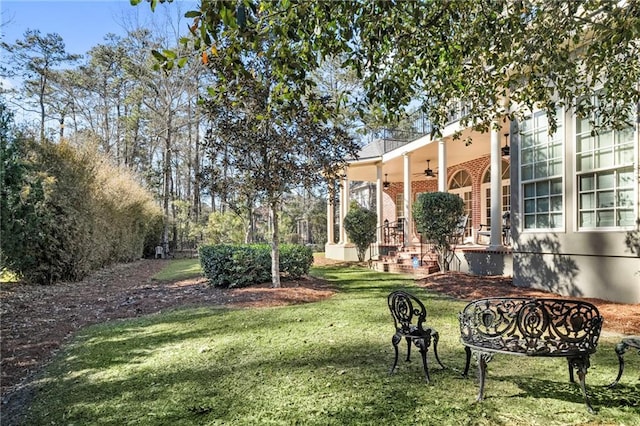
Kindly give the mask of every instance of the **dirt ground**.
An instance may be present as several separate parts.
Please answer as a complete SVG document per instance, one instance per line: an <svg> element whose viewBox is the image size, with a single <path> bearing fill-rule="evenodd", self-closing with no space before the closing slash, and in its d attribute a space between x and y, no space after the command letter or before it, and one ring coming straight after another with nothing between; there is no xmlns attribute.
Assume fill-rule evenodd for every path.
<svg viewBox="0 0 640 426"><path fill-rule="evenodd" d="M4 284L0 286L1 379L2 411L9 412L25 398L18 396L20 390L77 330L85 326L116 319L137 317L186 306L222 305L259 307L311 302L330 297L334 292L328 283L318 279L308 278L295 281L283 281L283 288L273 289L268 284L250 288L227 290L209 287L203 278L174 282L159 282L150 278L166 265L167 260L141 260L133 263L118 265L99 271L81 282L58 284L54 286L31 286L20 284ZM489 296L554 296L547 293L513 287L509 278L499 277L473 277L458 273L435 274L416 281L419 286L465 300ZM621 304L591 299L586 299L597 305L605 320L604 331L631 335L640 335L640 304Z"/></svg>

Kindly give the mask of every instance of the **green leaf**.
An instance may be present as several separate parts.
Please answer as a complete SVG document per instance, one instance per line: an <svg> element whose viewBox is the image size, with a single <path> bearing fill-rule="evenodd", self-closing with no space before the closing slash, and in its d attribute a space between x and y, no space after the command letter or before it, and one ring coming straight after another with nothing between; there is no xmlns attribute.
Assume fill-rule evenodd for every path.
<svg viewBox="0 0 640 426"><path fill-rule="evenodd" d="M166 58L172 60L176 59L177 57L176 53L172 50L163 50L163 53Z"/></svg>
<svg viewBox="0 0 640 426"><path fill-rule="evenodd" d="M197 10L193 10L191 11L187 11L184 16L187 18L194 18L199 17L202 15L201 11ZM139 1L141 0L136 0Z"/></svg>
<svg viewBox="0 0 640 426"><path fill-rule="evenodd" d="M165 62L167 59L163 54L156 50L152 50L151 52L155 59L160 62Z"/></svg>

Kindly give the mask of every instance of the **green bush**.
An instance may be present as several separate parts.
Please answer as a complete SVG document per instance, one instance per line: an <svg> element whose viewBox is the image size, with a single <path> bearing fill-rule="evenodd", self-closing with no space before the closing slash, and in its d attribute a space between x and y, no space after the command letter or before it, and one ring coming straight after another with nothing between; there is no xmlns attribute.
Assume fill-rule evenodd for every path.
<svg viewBox="0 0 640 426"><path fill-rule="evenodd" d="M202 246L199 249L199 256L204 275L212 286L225 288L244 287L270 281L271 277L271 249L269 245L262 244L240 245L219 244ZM297 278L307 274L313 261L313 255L310 248L297 245L283 244L280 248L280 271L283 276L289 278Z"/></svg>
<svg viewBox="0 0 640 426"><path fill-rule="evenodd" d="M442 192L421 193L413 205L412 211L417 230L425 239L433 244L435 249L438 254L440 270L445 271L449 270L449 265L454 253L450 247L450 238L456 229L458 225L460 218L464 213L464 202L458 195Z"/></svg>
<svg viewBox="0 0 640 426"><path fill-rule="evenodd" d="M157 225L162 219L162 213L153 200L152 196L137 183L134 177L124 170L113 167L105 159L89 149L79 150L66 143L37 142L19 135L3 134L2 155L2 183L0 225L1 241L0 254L3 265L31 282L49 284L62 280L79 280L94 270L112 263L133 260L141 257L148 234L157 232Z"/></svg>
<svg viewBox="0 0 640 426"><path fill-rule="evenodd" d="M356 203L352 203L348 212L344 219L344 228L350 240L356 245L357 253L359 261L364 262L365 254L370 245L376 241L376 235L377 215L372 211L362 207Z"/></svg>

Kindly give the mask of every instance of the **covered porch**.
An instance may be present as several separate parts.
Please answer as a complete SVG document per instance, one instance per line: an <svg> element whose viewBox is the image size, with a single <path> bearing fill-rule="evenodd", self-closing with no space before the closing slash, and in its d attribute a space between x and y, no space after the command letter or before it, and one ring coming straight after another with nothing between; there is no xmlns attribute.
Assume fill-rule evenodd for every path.
<svg viewBox="0 0 640 426"><path fill-rule="evenodd" d="M327 216L328 235L325 252L327 258L352 261L357 260L355 247L348 239L342 223L352 199L363 199L359 191L369 191L368 199L373 200L367 207L375 210L377 218L376 242L366 257L383 270L390 269L390 264L410 264L413 270L416 256L423 262L429 249L417 234L412 216L412 204L420 193L438 191L455 193L463 199L468 220L465 231L456 247L457 269L484 275L511 274L510 248L511 239L504 238L503 214L510 211L510 175L509 122L496 122L489 132L483 133L459 127L458 121L452 121L444 130L441 137L433 138L429 130L411 140L385 138L376 140L363 148L357 160L350 161L336 187L337 197L329 197ZM460 137L454 138L455 133L460 131Z"/></svg>

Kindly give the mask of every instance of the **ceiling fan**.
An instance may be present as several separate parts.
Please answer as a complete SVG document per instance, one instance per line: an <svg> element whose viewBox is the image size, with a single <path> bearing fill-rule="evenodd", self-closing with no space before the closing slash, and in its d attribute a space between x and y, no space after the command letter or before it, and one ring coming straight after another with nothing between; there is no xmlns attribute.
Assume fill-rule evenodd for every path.
<svg viewBox="0 0 640 426"><path fill-rule="evenodd" d="M430 166L430 160L426 160L427 162L427 167L424 171L420 173L416 173L415 175L422 176L422 175L428 178L434 178L437 176L437 172L431 169Z"/></svg>

